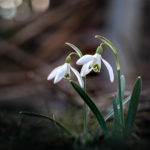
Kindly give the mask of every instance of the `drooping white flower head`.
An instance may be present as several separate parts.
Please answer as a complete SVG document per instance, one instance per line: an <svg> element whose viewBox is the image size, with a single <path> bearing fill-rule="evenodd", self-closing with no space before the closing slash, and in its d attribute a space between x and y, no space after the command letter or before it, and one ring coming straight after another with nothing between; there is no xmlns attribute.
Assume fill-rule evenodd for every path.
<svg viewBox="0 0 150 150"><path fill-rule="evenodd" d="M54 84L58 83L58 82L64 78L70 79L71 74L70 71L71 70L76 76L81 87L83 88L84 83L83 82L82 78L80 74L77 70L72 67L71 67L70 63L65 63L62 65L57 67L53 70L52 71L49 75L48 74L47 80L50 80L54 78Z"/></svg>
<svg viewBox="0 0 150 150"><path fill-rule="evenodd" d="M113 70L110 64L104 59L102 57L100 53L102 53L102 51L99 52L99 49L98 52L97 52L93 55L85 55L79 59L78 60L76 63L78 65L83 65L81 69L81 72L80 73L82 77L85 76L92 71L92 70L96 72L100 72L101 66L101 61L103 62L107 69L109 73L111 83L112 82L114 81L114 75Z"/></svg>

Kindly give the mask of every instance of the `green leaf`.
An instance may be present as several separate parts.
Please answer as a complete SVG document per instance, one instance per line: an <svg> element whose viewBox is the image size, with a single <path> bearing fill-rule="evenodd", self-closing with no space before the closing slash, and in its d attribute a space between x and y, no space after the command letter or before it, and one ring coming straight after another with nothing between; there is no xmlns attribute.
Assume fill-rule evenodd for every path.
<svg viewBox="0 0 150 150"><path fill-rule="evenodd" d="M115 121L117 124L119 120L118 115L118 109L116 101L115 96L113 96L113 103L114 115Z"/></svg>
<svg viewBox="0 0 150 150"><path fill-rule="evenodd" d="M112 109L113 110L104 117L105 121L106 121L111 117L114 115L114 110ZM123 100L123 106L125 104L130 100L131 96L129 96ZM117 105L118 109L120 108L119 104Z"/></svg>
<svg viewBox="0 0 150 150"><path fill-rule="evenodd" d="M125 87L125 79L124 75L121 75L121 79L120 77L121 81L121 91L122 101L124 99L124 95ZM119 102L119 91L118 89L117 96L117 105Z"/></svg>
<svg viewBox="0 0 150 150"><path fill-rule="evenodd" d="M113 136L117 135L118 128L120 124L120 119L118 111L118 107L116 101L115 96L113 96L113 102L114 116L114 120L113 133L112 132Z"/></svg>
<svg viewBox="0 0 150 150"><path fill-rule="evenodd" d="M117 70L118 76L118 101L120 108L119 106L119 110L120 122L123 130L124 124L124 115L123 104L122 100L123 102L122 96L123 98L122 94L121 83L121 79L120 70Z"/></svg>
<svg viewBox="0 0 150 150"><path fill-rule="evenodd" d="M66 42L65 44L69 46L74 49L79 56L80 57L82 57L83 56L81 51L78 49L80 48L78 48L74 45L70 43Z"/></svg>
<svg viewBox="0 0 150 150"><path fill-rule="evenodd" d="M112 111L106 115L104 119L105 119L106 122L110 117L112 117L114 114L114 109L112 109ZM98 139L98 135L100 135L100 129L101 129L99 125L96 130L95 134L94 138L95 137L94 139ZM123 100L123 105L124 105L130 100L131 96L129 96ZM117 107L119 110L120 107L118 103ZM118 111L118 113L119 113L119 112ZM118 115L119 117L119 114Z"/></svg>
<svg viewBox="0 0 150 150"><path fill-rule="evenodd" d="M53 123L67 133L67 134L72 135L72 133L61 124L55 120L47 116L41 114L30 112L18 112L22 115L32 116L37 117L38 117L42 118L47 119Z"/></svg>
<svg viewBox="0 0 150 150"><path fill-rule="evenodd" d="M81 87L73 81L70 81L71 84L75 90L80 96L89 107L95 116L99 123L99 124L104 132L105 135L107 135L108 131L105 121L103 117L97 107L91 99Z"/></svg>
<svg viewBox="0 0 150 150"><path fill-rule="evenodd" d="M125 79L124 75L121 75L120 79L120 83L121 89L120 88L121 94L121 100L125 99L124 98L125 84ZM117 95L117 104L121 103L120 102L119 97L119 90L118 88ZM121 113L120 109L118 113L119 113L119 116L121 115L120 112ZM119 108L120 108L120 107L119 106Z"/></svg>
<svg viewBox="0 0 150 150"><path fill-rule="evenodd" d="M138 105L141 91L141 86L142 82L141 77L139 77L135 80L137 81L135 82L131 97L130 103L129 106L126 120L125 125L125 135L127 136L131 135L131 131L132 131L136 115Z"/></svg>

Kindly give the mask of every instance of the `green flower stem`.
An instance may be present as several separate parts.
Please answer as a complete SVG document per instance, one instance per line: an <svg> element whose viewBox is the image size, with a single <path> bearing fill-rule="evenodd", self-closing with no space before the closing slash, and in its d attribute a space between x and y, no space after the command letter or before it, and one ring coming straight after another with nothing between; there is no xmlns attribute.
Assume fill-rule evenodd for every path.
<svg viewBox="0 0 150 150"><path fill-rule="evenodd" d="M97 35L94 37L102 41L104 45L105 44L107 46L113 51L115 58L117 69L118 70L120 70L119 60L118 59L117 52L114 46L109 40L102 36Z"/></svg>
<svg viewBox="0 0 150 150"><path fill-rule="evenodd" d="M118 77L118 84L119 98L120 112L120 121L123 128L124 126L124 117L123 108L122 99L123 97L121 93L121 80L120 71L120 67L117 53L116 48L114 46L109 40L102 36L96 35L95 38L99 39L107 46L112 50L114 55L117 69Z"/></svg>
<svg viewBox="0 0 150 150"><path fill-rule="evenodd" d="M124 126L124 116L123 107L122 100L121 87L121 82L120 69L117 69L118 77L118 86L119 94L119 98L120 112L120 121L123 128Z"/></svg>
<svg viewBox="0 0 150 150"><path fill-rule="evenodd" d="M79 48L78 48L74 45L70 43L66 42L65 44L66 44L72 48L73 50L74 48L74 50L80 58L81 57L83 56L83 55Z"/></svg>
<svg viewBox="0 0 150 150"><path fill-rule="evenodd" d="M66 58L66 63L70 63L71 60L71 56L74 55L80 56L75 52L71 52Z"/></svg>
<svg viewBox="0 0 150 150"><path fill-rule="evenodd" d="M87 105L84 101L83 111L84 121L84 130L85 140L89 139L88 138L88 131L87 118ZM86 77L83 77L84 85L84 87L83 88L86 93Z"/></svg>
<svg viewBox="0 0 150 150"><path fill-rule="evenodd" d="M102 55L103 51L103 48L102 47L104 43L101 43L100 46L97 47L96 53L97 53L101 55Z"/></svg>

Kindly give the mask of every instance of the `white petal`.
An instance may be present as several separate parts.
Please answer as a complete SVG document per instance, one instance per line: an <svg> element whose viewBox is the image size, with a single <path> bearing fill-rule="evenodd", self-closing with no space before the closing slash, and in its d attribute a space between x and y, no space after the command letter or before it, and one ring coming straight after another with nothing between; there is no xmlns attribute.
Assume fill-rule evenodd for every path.
<svg viewBox="0 0 150 150"><path fill-rule="evenodd" d="M76 63L78 65L82 65L92 60L93 60L94 56L92 55L85 55L79 59L78 60Z"/></svg>
<svg viewBox="0 0 150 150"><path fill-rule="evenodd" d="M95 52L94 57L99 60L100 60L101 56L100 54L96 53Z"/></svg>
<svg viewBox="0 0 150 150"><path fill-rule="evenodd" d="M67 63L67 70L66 74L69 74L70 76L70 70L71 66L70 63Z"/></svg>
<svg viewBox="0 0 150 150"><path fill-rule="evenodd" d="M84 87L84 83L82 78L78 71L72 67L71 68L72 72L73 71L77 78L79 83L82 88Z"/></svg>
<svg viewBox="0 0 150 150"><path fill-rule="evenodd" d="M96 64L98 64L101 69L101 55L96 53L94 56L93 62L92 65L93 66Z"/></svg>
<svg viewBox="0 0 150 150"><path fill-rule="evenodd" d="M54 84L58 83L64 76L67 72L67 71L68 66L66 62L65 64L61 66L57 72L54 80Z"/></svg>
<svg viewBox="0 0 150 150"><path fill-rule="evenodd" d="M102 58L102 60L106 67L109 73L111 83L112 82L114 81L114 75L113 70L111 66L107 61Z"/></svg>
<svg viewBox="0 0 150 150"><path fill-rule="evenodd" d="M54 78L56 74L60 67L61 69L61 66L60 66L57 67L51 71L52 72L48 75L47 80L50 80Z"/></svg>
<svg viewBox="0 0 150 150"><path fill-rule="evenodd" d="M82 77L85 76L92 71L92 66L90 65L94 62L92 61L89 62L83 65L81 69L81 73L80 73ZM90 70L89 68L90 66Z"/></svg>
<svg viewBox="0 0 150 150"><path fill-rule="evenodd" d="M96 53L94 56L96 57L96 61L95 64L98 64L101 69L101 55Z"/></svg>

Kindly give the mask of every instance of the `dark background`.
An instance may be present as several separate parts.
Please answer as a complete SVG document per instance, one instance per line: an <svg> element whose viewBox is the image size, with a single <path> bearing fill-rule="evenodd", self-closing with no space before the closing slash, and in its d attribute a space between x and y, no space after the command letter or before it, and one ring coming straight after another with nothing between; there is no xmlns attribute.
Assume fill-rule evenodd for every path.
<svg viewBox="0 0 150 150"><path fill-rule="evenodd" d="M67 80L63 79L60 83L53 85L53 81L47 81L47 77L51 70L57 66L63 64L67 55L73 50L64 43L69 42L74 44L84 53L94 54L97 47L101 42L93 37L96 35L101 35L106 37L114 44L118 51L121 68L121 73L125 75L126 81L126 96L130 95L134 82L137 76L141 76L143 80L143 85L136 123L140 130L140 137L147 139L150 134L149 126L150 98L150 9L150 0L72 0L53 0L49 1L39 0L36 2L37 6L34 6L31 0L24 0L22 4L14 10L9 11L5 9L0 8L0 94L0 136L0 146L10 149L18 145L17 141L27 141L36 133L40 136L48 130L53 128L44 123L44 125L37 119L34 120L20 121L19 111L29 111L42 113L51 116L55 115L56 119L61 121L66 125L75 123L74 127L82 122L82 101L76 94ZM100 109L104 114L109 111L112 104L111 96L116 93L117 85L116 77L114 83L110 83L108 74L106 68L102 65L101 73L92 73L87 76L87 90L89 94L94 100ZM112 53L105 46L103 57L108 60L112 66L116 75L116 71L114 58ZM43 142L47 142L36 136L35 141L30 145L34 145L38 141ZM28 126L34 128L29 130L29 136L25 135L21 132L28 130ZM75 66L76 55L72 61L72 65L79 70L79 66ZM43 132L38 134L37 130ZM70 120L74 116L74 121ZM11 14L15 11L15 15Z"/></svg>

